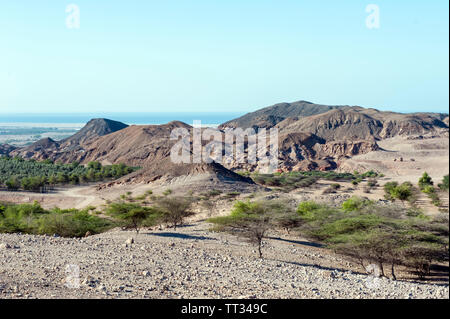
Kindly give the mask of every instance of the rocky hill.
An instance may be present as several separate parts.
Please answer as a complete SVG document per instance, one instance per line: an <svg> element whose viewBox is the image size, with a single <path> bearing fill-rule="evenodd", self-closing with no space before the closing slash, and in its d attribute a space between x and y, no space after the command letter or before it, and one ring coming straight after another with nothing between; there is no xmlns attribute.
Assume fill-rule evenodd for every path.
<svg viewBox="0 0 450 319"><path fill-rule="evenodd" d="M23 147L10 152L10 155L15 156L19 156L23 158L30 159L40 159L38 160L44 159L51 158L54 153L58 151L60 144L52 139L50 138L46 138L39 140L32 144L28 146Z"/></svg>
<svg viewBox="0 0 450 319"><path fill-rule="evenodd" d="M426 134L439 135L448 134L448 114L434 113L416 113L406 114L382 111L354 106L327 106L304 101L284 103L274 105L225 123L219 127L223 130L230 127L274 127L278 129L279 147L278 159L280 171L303 170L328 170L337 168L341 160L368 153L379 149L377 142L390 137ZM192 133L192 127L179 121L175 121L162 125L129 125L105 119L93 119L82 129L73 136L58 142L48 138L39 141L28 147L7 151L12 155L41 160L46 158L67 163L75 161L82 163L98 161L104 164L123 163L130 166L140 166L141 170L116 182L118 183L149 182L160 180L171 180L182 177L187 184L189 180L200 182L199 175L205 181L222 184L228 181L247 185L252 182L230 171L247 170L264 170L257 164L242 163L237 159L226 163L174 164L170 157L171 148L177 142L169 137L174 129L184 129ZM192 148L192 141L188 146ZM208 141L203 141L204 146Z"/></svg>
<svg viewBox="0 0 450 319"><path fill-rule="evenodd" d="M0 155L9 155L9 153L16 149L16 147L8 144L0 144Z"/></svg>
<svg viewBox="0 0 450 319"><path fill-rule="evenodd" d="M92 161L98 161L105 164L118 163L124 163L131 166L140 166L140 170L114 182L99 187L102 187L125 183L148 183L158 181L170 182L176 179L182 183L191 187L195 184L199 188L213 188L234 190L238 189L243 191L247 188L253 189L257 187L251 179L239 175L227 169L218 163L173 163L170 157L171 149L177 141L170 139L170 134L174 129L181 128L190 131L192 127L182 122L174 121L163 125L149 125L131 126L117 132L103 136L85 145L83 153L72 153L73 159L66 158L65 161L76 160L85 163Z"/></svg>
<svg viewBox="0 0 450 319"><path fill-rule="evenodd" d="M333 110L320 114L302 118L298 117L288 118L276 125L280 132L284 133L291 132L308 132L330 141L365 140L377 140L402 135L425 134L431 132L437 132L443 129L448 129L448 125L443 121L446 115L437 113L419 113L405 114L390 112L384 112L372 109L367 109L356 107L352 108Z"/></svg>
<svg viewBox="0 0 450 319"><path fill-rule="evenodd" d="M229 170L218 163L178 164L173 163L170 157L172 146L178 141L170 139L171 132L175 129L185 129L189 131L193 128L183 122L175 121L162 125L137 125L127 126L121 123L102 119L97 119L91 121L75 135L59 142L48 139L43 139L29 146L17 150L12 153L25 158L46 159L67 163L78 162L86 164L92 161L98 161L105 165L123 163L129 166L142 167L138 171L114 182L98 186L102 188L119 184L161 182L170 182L176 179L181 183L190 187L226 189L232 191L245 191L249 189L253 190L257 188L251 179L239 175Z"/></svg>
<svg viewBox="0 0 450 319"><path fill-rule="evenodd" d="M442 135L448 133L448 114L436 113L413 113L407 114L383 111L355 106L327 106L304 101L277 104L245 115L241 117L222 124L220 129L233 128L277 128L279 135L279 166L281 171L298 170L327 170L336 168L341 159L374 151L379 149L377 141L396 136L408 136L426 134ZM250 169L260 169L257 165L236 164L232 163L231 168Z"/></svg>
<svg viewBox="0 0 450 319"><path fill-rule="evenodd" d="M83 153L84 149L83 146L86 145L100 137L123 129L129 126L120 122L104 119L92 119L80 130L77 133L70 137L60 141L55 141L50 138L44 138L28 146L20 148L10 151L10 155L15 156L19 156L26 159L32 159L41 160L46 159L59 160L63 162L72 158L74 153Z"/></svg>
<svg viewBox="0 0 450 319"><path fill-rule="evenodd" d="M101 118L97 118L89 121L82 129L72 136L68 138L61 141L61 144L65 147L83 145L99 137L121 130L129 126L125 124L117 121Z"/></svg>
<svg viewBox="0 0 450 319"><path fill-rule="evenodd" d="M257 128L267 127L266 128L272 127L287 118L296 117L306 117L327 112L334 109L345 109L350 107L348 106L332 106L316 104L306 101L298 101L291 103L280 103L246 114L243 116L233 120L226 122L218 127L222 129L227 127L231 128L235 128L239 127L244 129L252 127Z"/></svg>

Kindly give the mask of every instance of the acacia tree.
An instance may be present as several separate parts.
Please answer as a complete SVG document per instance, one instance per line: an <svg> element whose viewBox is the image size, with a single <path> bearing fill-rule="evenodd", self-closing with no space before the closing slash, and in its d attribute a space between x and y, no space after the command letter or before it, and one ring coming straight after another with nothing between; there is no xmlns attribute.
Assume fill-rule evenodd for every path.
<svg viewBox="0 0 450 319"><path fill-rule="evenodd" d="M380 270L380 275L385 276L385 266L389 264L393 280L397 278L395 271L396 265L402 265L414 270L422 278L429 273L430 265L434 262L448 262L448 218L437 218L409 217L406 210L395 206L387 206L369 205L361 209L344 213L334 212L316 208L312 211L302 212L302 217L306 219L307 223L302 229L304 236L309 237L322 243L333 249L338 253L356 260L366 271L369 264L376 264Z"/></svg>
<svg viewBox="0 0 450 319"><path fill-rule="evenodd" d="M124 228L131 228L135 230L138 235L140 229L143 225L145 221L153 215L158 214L158 213L155 209L147 207L143 207L137 204L129 203L111 203L106 210L107 214L122 221Z"/></svg>
<svg viewBox="0 0 450 319"><path fill-rule="evenodd" d="M244 238L249 242L257 246L258 251L258 255L261 259L263 257L262 248L262 240L267 237L267 232L273 227L277 225L276 221L286 225L286 221L281 222L279 218L281 213L291 212L288 206L284 203L280 201L244 202L238 201L235 205L230 215L221 217L211 218L207 221L216 225L215 230L220 231L225 231Z"/></svg>
<svg viewBox="0 0 450 319"><path fill-rule="evenodd" d="M157 200L156 203L156 209L161 213L159 220L163 223L170 224L175 230L177 226L182 225L187 217L194 215L194 212L191 211L192 202L191 199L184 197L165 197Z"/></svg>

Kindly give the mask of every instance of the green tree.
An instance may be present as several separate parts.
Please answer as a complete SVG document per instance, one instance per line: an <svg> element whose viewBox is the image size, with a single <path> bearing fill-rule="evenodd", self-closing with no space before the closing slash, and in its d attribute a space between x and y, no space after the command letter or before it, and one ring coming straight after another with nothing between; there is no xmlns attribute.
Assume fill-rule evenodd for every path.
<svg viewBox="0 0 450 319"><path fill-rule="evenodd" d="M107 214L122 221L125 228L132 228L138 233L145 220L149 218L153 214L157 213L154 209L146 207L131 203L111 203L106 210Z"/></svg>
<svg viewBox="0 0 450 319"><path fill-rule="evenodd" d="M450 191L449 190L449 175L445 175L443 178L442 183L438 184L438 187L442 190Z"/></svg>
<svg viewBox="0 0 450 319"><path fill-rule="evenodd" d="M373 202L365 198L357 197L358 196L353 196L347 200L343 202L342 206L343 210L348 212L351 211L359 210L368 205L374 204L373 203Z"/></svg>
<svg viewBox="0 0 450 319"><path fill-rule="evenodd" d="M190 198L182 197L165 197L157 200L156 203L156 207L161 213L161 222L171 225L174 229L178 226L183 224L185 219L195 214L191 211L192 201Z"/></svg>
<svg viewBox="0 0 450 319"><path fill-rule="evenodd" d="M19 189L21 184L18 178L14 176L7 180L5 184L6 184L8 190L10 190L15 191Z"/></svg>
<svg viewBox="0 0 450 319"><path fill-rule="evenodd" d="M283 202L279 201L245 202L239 201L234 205L233 210L229 216L217 217L208 219L207 221L216 225L215 230L220 231L225 231L244 238L251 243L257 246L259 258L263 258L262 247L262 241L266 237L269 230L276 225L276 221L280 222L279 214L284 213L289 210Z"/></svg>
<svg viewBox="0 0 450 319"><path fill-rule="evenodd" d="M428 174L427 172L424 172L422 176L419 180L418 184L420 189L422 190L424 187L429 186L433 186L434 183L433 183L432 179Z"/></svg>

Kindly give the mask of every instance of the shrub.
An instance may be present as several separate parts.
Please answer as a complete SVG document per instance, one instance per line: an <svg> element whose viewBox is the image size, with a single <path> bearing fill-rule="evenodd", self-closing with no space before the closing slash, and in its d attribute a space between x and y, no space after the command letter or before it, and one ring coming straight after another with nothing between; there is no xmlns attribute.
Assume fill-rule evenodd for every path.
<svg viewBox="0 0 450 319"><path fill-rule="evenodd" d="M386 199L390 200L394 200L394 198L392 196L392 195L394 191L398 186L398 182L392 181L394 182L389 182L384 185L385 197Z"/></svg>
<svg viewBox="0 0 450 319"><path fill-rule="evenodd" d="M151 208L141 206L136 204L130 203L112 203L107 207L106 212L111 216L121 221L122 223L122 227L135 229L138 234L140 229L146 220L149 219L152 214L158 214L158 212Z"/></svg>
<svg viewBox="0 0 450 319"><path fill-rule="evenodd" d="M443 177L442 183L438 184L438 186L441 190L448 191L449 191L449 175L447 175Z"/></svg>
<svg viewBox="0 0 450 319"><path fill-rule="evenodd" d="M440 200L439 196L436 191L436 190L433 186L429 185L426 185L420 190L424 193L428 195L428 196L431 200L433 205L438 206L439 206L442 204Z"/></svg>
<svg viewBox="0 0 450 319"><path fill-rule="evenodd" d="M357 197L358 196L354 196L349 199L343 202L342 206L343 210L348 212L358 210L360 210L366 206L373 204L373 202L365 198Z"/></svg>
<svg viewBox="0 0 450 319"><path fill-rule="evenodd" d="M421 178L420 178L418 183L421 190L428 186L433 186L434 183L433 183L432 179L428 174L427 172L424 172Z"/></svg>
<svg viewBox="0 0 450 319"><path fill-rule="evenodd" d="M19 179L15 176L14 176L10 178L5 183L8 190L10 190L14 191L19 189L20 187L20 183Z"/></svg>
<svg viewBox="0 0 450 319"><path fill-rule="evenodd" d="M307 215L307 214L319 209L323 206L313 201L306 201L300 203L297 209L297 213L298 213L301 215Z"/></svg>
<svg viewBox="0 0 450 319"><path fill-rule="evenodd" d="M275 217L274 218L274 224L275 226L283 229L289 234L290 234L291 230L299 227L304 224L304 219L301 218L298 213L297 213L291 209L287 209L283 214L279 214Z"/></svg>
<svg viewBox="0 0 450 319"><path fill-rule="evenodd" d="M38 219L37 224L37 233L42 234L56 234L63 237L83 237L88 231L92 234L100 233L114 226L114 224L106 219L91 215L85 210L80 211L76 210L55 210L53 213L47 214Z"/></svg>
<svg viewBox="0 0 450 319"><path fill-rule="evenodd" d="M105 219L90 215L88 210L82 210L80 211L75 209L67 210L54 209L49 211L44 209L36 202L33 204L23 204L19 205L13 204L0 204L0 232L5 232L9 233L18 232L34 234L44 234L51 235L55 234L65 237L81 237L85 235L87 231L95 234L106 230L113 226L113 223Z"/></svg>
<svg viewBox="0 0 450 319"><path fill-rule="evenodd" d="M145 194L141 195L140 195L134 198L135 200L140 201L144 201L147 197L147 195Z"/></svg>
<svg viewBox="0 0 450 319"><path fill-rule="evenodd" d="M370 178L367 182L367 185L371 188L373 188L379 185L378 184L378 183L376 179L371 178L371 180Z"/></svg>
<svg viewBox="0 0 450 319"><path fill-rule="evenodd" d="M428 185L424 186L421 190L423 193L427 194L431 194L435 193L435 189L434 187L430 185Z"/></svg>
<svg viewBox="0 0 450 319"><path fill-rule="evenodd" d="M160 221L170 225L176 229L176 227L183 224L185 219L195 214L190 209L192 205L191 199L184 197L166 197L158 200L156 204L159 212L161 216Z"/></svg>
<svg viewBox="0 0 450 319"><path fill-rule="evenodd" d="M384 185L385 195L386 199L393 201L396 200L400 200L401 202L408 201L412 204L416 199L416 190L415 190L413 185L409 182L405 182L400 185L399 186L397 182L389 182Z"/></svg>
<svg viewBox="0 0 450 319"><path fill-rule="evenodd" d="M329 194L336 193L336 189L332 187L328 187L322 191L322 194Z"/></svg>

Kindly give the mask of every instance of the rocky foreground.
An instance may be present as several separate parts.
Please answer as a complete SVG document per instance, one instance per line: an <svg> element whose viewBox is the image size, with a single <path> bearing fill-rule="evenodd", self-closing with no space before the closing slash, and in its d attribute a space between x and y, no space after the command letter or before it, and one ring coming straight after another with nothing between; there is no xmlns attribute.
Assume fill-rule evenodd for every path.
<svg viewBox="0 0 450 319"><path fill-rule="evenodd" d="M436 285L376 278L351 271L354 267L344 260L306 242L279 234L268 240L264 246L265 259L258 259L252 247L232 236L208 231L209 224L195 223L176 230L171 229L144 231L137 236L133 232L117 230L81 239L70 239L53 237L15 234L0 234L0 298L449 298L449 284Z"/></svg>

